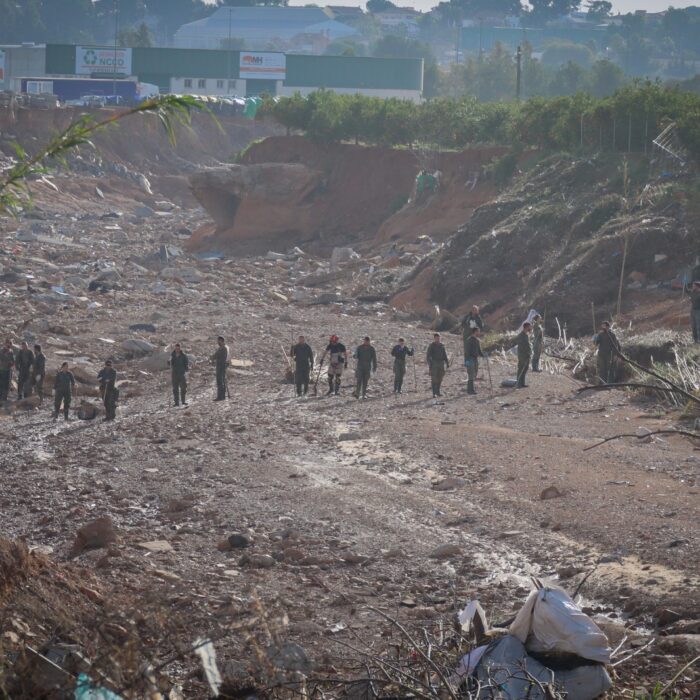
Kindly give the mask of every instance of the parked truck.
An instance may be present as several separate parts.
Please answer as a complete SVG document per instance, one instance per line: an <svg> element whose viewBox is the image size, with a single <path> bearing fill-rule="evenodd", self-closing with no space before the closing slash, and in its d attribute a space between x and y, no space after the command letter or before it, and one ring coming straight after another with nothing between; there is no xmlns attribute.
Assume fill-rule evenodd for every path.
<svg viewBox="0 0 700 700"><path fill-rule="evenodd" d="M103 104L134 103L138 101L138 82L134 79L120 79L64 78L42 77L38 78L14 78L14 92L33 95L44 94L55 95L62 103L86 103L85 98L92 98L93 103L102 102Z"/></svg>

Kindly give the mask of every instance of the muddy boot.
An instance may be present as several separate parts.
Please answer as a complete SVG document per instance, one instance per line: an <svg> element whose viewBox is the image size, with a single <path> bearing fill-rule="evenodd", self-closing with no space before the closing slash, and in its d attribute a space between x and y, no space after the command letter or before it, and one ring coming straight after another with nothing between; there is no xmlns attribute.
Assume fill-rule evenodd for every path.
<svg viewBox="0 0 700 700"><path fill-rule="evenodd" d="M475 391L473 380L468 380L467 387L467 394L474 395L478 392Z"/></svg>
<svg viewBox="0 0 700 700"><path fill-rule="evenodd" d="M334 380L332 376L329 376L328 380L329 388L327 394L327 395L331 395L333 393L334 387Z"/></svg>

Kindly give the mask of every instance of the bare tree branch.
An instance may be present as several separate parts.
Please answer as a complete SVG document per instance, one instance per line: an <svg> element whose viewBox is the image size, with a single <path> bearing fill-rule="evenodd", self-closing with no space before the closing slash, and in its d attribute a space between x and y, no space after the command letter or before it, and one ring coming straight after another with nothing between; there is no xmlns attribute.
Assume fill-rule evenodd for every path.
<svg viewBox="0 0 700 700"><path fill-rule="evenodd" d="M662 429L642 434L634 433L624 433L608 437L599 442L583 449L584 452L595 448L613 440L628 437L633 437L639 440L647 438L654 435L665 434L675 434L694 439L700 439L700 433L674 429Z"/></svg>

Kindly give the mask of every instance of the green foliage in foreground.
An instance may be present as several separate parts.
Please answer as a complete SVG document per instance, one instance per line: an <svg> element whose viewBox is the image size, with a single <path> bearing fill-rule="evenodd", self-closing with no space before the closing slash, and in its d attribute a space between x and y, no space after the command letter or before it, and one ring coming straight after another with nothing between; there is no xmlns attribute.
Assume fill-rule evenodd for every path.
<svg viewBox="0 0 700 700"><path fill-rule="evenodd" d="M14 144L17 162L14 166L0 175L0 213L13 212L27 199L26 182L28 178L39 176L47 171L47 164L53 159L61 160L68 152L82 145L92 145L91 139L96 133L109 127L128 117L136 115L153 114L160 120L171 143L175 143L175 129L177 124L188 124L193 110L202 109L203 105L193 97L168 95L145 101L133 108L115 112L101 120L93 114L84 114L67 128L52 139L33 155L28 153L18 144Z"/></svg>
<svg viewBox="0 0 700 700"><path fill-rule="evenodd" d="M649 81L637 81L618 90L610 97L598 98L586 93L554 98L533 98L521 103L483 103L472 97L438 98L418 104L402 99L383 99L358 95L341 95L322 89L306 97L299 95L266 102L259 113L270 116L289 129L303 132L311 139L322 142L352 141L388 146L410 146L417 143L438 147L459 149L474 145L491 144L569 151L579 148L615 151L644 150L655 136L671 121L676 121L685 145L696 160L700 160L700 95Z"/></svg>

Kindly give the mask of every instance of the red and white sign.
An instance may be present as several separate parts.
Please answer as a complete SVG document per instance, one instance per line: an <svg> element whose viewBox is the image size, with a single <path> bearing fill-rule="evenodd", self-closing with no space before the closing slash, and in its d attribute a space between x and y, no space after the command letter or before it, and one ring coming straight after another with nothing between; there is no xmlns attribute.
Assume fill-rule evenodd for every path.
<svg viewBox="0 0 700 700"><path fill-rule="evenodd" d="M240 52L239 78L247 79L284 80L286 77L286 57L284 53L270 52Z"/></svg>

